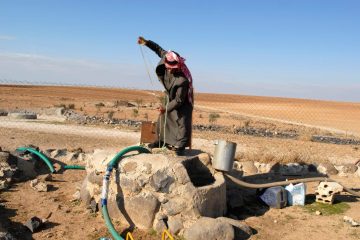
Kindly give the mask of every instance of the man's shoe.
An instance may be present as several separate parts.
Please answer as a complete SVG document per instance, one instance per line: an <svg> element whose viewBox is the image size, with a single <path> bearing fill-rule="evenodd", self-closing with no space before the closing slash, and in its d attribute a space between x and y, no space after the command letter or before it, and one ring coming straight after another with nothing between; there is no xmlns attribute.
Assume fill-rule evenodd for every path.
<svg viewBox="0 0 360 240"><path fill-rule="evenodd" d="M185 151L185 147L178 147L180 148L175 148L175 155L178 156L184 156Z"/></svg>

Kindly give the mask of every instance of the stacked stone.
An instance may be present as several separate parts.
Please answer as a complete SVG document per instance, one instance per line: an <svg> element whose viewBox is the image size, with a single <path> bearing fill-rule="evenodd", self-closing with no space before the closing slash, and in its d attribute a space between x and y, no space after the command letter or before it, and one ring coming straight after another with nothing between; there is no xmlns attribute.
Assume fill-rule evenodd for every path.
<svg viewBox="0 0 360 240"><path fill-rule="evenodd" d="M226 189L225 180L222 173L214 173L210 166L210 159L207 153L202 156L177 158L160 154L142 154L125 158L120 163L120 172L113 174L109 188L108 207L110 218L118 220L126 225L135 226L143 230L154 229L159 232L167 228L173 234L183 234L185 229L189 228L202 216L213 218L223 216L226 212ZM108 162L115 154L100 150L96 150L87 164L87 175L81 189L81 198L87 205L92 199L99 203L101 195L102 176ZM209 179L204 179L207 174Z"/></svg>
<svg viewBox="0 0 360 240"><path fill-rule="evenodd" d="M328 204L333 204L335 197L336 194L341 192L342 190L343 192L343 187L337 183L335 182L321 182L318 186L316 191L315 192L316 198L316 202L318 202Z"/></svg>
<svg viewBox="0 0 360 240"><path fill-rule="evenodd" d="M13 176L16 170L16 169L10 166L9 163L10 155L8 152L4 152L0 150L0 190L5 189L9 187L12 180L12 176Z"/></svg>

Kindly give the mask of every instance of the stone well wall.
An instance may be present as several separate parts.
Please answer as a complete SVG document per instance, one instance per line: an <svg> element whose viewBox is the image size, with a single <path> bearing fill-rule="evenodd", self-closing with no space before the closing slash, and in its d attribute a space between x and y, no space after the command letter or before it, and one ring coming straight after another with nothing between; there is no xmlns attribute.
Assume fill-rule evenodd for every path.
<svg viewBox="0 0 360 240"><path fill-rule="evenodd" d="M113 174L109 188L108 207L110 216L129 226L135 226L141 229L153 229L160 231L168 227L171 232L176 234L191 226L200 216L213 217L219 217L224 215L226 211L226 189L225 180L222 173L216 173L210 166L210 159L207 153L192 157L176 157L160 154L141 154L124 158L119 165L119 171ZM92 159L87 162L87 176L84 181L81 191L81 199L88 204L92 200L100 203L102 179L107 163L116 155L100 150L95 152Z"/></svg>

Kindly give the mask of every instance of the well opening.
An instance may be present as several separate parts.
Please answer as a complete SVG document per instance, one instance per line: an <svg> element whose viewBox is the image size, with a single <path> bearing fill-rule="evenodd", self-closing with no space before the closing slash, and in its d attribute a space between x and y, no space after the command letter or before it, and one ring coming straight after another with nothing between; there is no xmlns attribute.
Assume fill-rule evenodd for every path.
<svg viewBox="0 0 360 240"><path fill-rule="evenodd" d="M191 181L195 187L200 187L213 184L215 181L215 179L211 173L208 167L207 167L201 162L199 158L195 157L197 158L192 158L187 160L183 162L183 164L186 170Z"/></svg>

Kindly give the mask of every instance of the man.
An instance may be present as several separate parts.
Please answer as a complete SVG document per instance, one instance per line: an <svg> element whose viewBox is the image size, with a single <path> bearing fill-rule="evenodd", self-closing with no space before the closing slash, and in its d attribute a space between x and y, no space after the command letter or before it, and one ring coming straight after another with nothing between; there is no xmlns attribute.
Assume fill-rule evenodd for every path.
<svg viewBox="0 0 360 240"><path fill-rule="evenodd" d="M138 44L147 46L157 54L161 59L156 68L156 73L160 82L164 86L168 101L165 107L159 107L160 114L157 128L158 134L160 137L157 142L148 145L151 148L157 147L163 143L169 148L175 150L176 155L183 155L185 147L189 145L191 138L191 126L193 106L193 91L191 74L184 62L186 60L177 53L173 51L166 51L153 41L144 39L143 37L138 37ZM160 126L159 121L164 125Z"/></svg>

